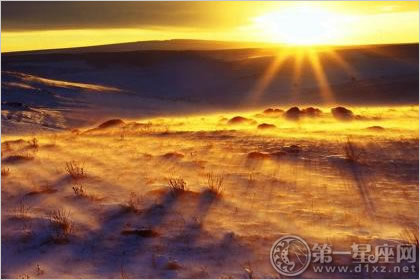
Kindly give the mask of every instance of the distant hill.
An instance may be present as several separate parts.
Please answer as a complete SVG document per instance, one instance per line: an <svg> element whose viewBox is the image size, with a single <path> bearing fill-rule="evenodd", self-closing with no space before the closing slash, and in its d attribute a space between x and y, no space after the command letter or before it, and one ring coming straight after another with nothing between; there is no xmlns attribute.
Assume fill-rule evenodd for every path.
<svg viewBox="0 0 420 280"><path fill-rule="evenodd" d="M272 48L249 48L229 49L234 46L226 42L186 40L172 40L166 41L144 42L50 51L2 54L2 101L19 102L31 105L43 106L43 99L39 99L28 86L36 87L43 93L48 91L61 96L50 101L66 107L68 103L74 104L74 94L84 87L58 88L52 82L41 86L31 83L29 76L20 75L10 76L7 71L71 83L83 83L120 89L123 92L135 97L171 101L183 101L215 109L276 104L321 104L325 102L322 92L325 91L314 69L313 61L307 56L300 62L301 68L299 77L295 77L296 71L297 57L292 55L283 61L279 70L274 73L270 82L261 90L259 86L267 72L282 52ZM321 49L317 51L318 62L336 102L340 104L374 105L385 104L418 104L419 76L419 44L400 44L396 45L359 46L338 47L334 51ZM95 104L105 101L105 97L93 100L96 95L87 95L80 93L81 103ZM117 100L113 95L106 106L113 107ZM124 104L136 108L138 101L131 101ZM144 50L152 47L169 49ZM255 100L251 96L259 96Z"/></svg>
<svg viewBox="0 0 420 280"><path fill-rule="evenodd" d="M123 52L149 50L212 50L235 49L258 48L266 48L279 47L280 45L272 43L248 42L220 41L204 40L182 39L174 39L170 40L164 40L142 41L122 43L93 46L71 48L53 49L44 50L12 52L6 53L9 55L32 54L67 53L65 54L74 53L87 53L110 52Z"/></svg>
<svg viewBox="0 0 420 280"><path fill-rule="evenodd" d="M283 50L271 46L264 48L236 43L186 40L143 42L70 49L2 54L2 84L1 88L2 110L2 131L15 131L15 124L23 125L22 130L28 131L27 125L32 129L32 124L39 128L57 129L94 123L99 119L120 118L136 118L177 114L192 114L225 110L275 106L326 105L325 92L320 76L327 82L335 103L342 105L419 105L419 44L411 44L339 47L334 49L317 48L318 74L314 69L314 60L307 54L300 62L294 54L285 59L278 70L273 72L270 80L261 88L271 68L277 61ZM299 76L297 70L297 65L300 65Z"/></svg>

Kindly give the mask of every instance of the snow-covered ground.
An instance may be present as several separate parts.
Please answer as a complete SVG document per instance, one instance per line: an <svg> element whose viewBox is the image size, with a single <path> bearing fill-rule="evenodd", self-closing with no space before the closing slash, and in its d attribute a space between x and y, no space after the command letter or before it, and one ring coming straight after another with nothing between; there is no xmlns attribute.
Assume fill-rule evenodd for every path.
<svg viewBox="0 0 420 280"><path fill-rule="evenodd" d="M286 234L297 234L311 244L328 242L336 249L348 249L352 243L387 244L415 244L418 237L418 107L377 107L373 108L353 108L354 118L348 122L335 119L328 108L321 108L322 113L316 117L302 116L299 121L286 119L281 111L235 112L168 118L143 119L136 122L114 120L99 126L70 131L19 136L7 135L2 138L2 239L2 273L5 278L217 278L278 278L269 261L269 250L276 239ZM301 277L334 278L350 277L413 278L419 273L316 273L308 269ZM186 190L175 192L170 187L176 178L185 183ZM220 193L210 191L209 186L222 179ZM350 259L337 261L346 263Z"/></svg>
<svg viewBox="0 0 420 280"><path fill-rule="evenodd" d="M419 194L418 45L378 46L322 50L317 54L318 62L305 58L296 77L296 57L288 57L277 71L268 71L282 56L272 49L262 49L179 51L169 50L138 51L127 45L128 51L108 53L109 47L88 54L79 49L74 52L11 54L2 56L2 145L1 220L2 278L279 278L270 261L270 250L275 240L287 234L299 235L312 246L318 243L328 243L338 250L348 250L353 243L376 245L413 244L418 249ZM301 276L307 278L418 278L418 259L414 264L415 272L376 272L316 273L311 265ZM334 97L334 105L322 106L326 93ZM334 264L351 264L351 258L334 258ZM301 108L290 108L299 103Z"/></svg>

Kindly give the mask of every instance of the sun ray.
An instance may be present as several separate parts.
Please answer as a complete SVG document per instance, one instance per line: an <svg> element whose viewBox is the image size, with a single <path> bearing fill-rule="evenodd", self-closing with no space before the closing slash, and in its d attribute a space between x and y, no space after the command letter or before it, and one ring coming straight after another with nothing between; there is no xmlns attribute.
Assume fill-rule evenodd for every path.
<svg viewBox="0 0 420 280"><path fill-rule="evenodd" d="M313 50L309 50L308 54L311 65L316 79L320 88L320 93L326 104L334 104L335 102L333 92L329 84L327 77L325 73L318 54Z"/></svg>
<svg viewBox="0 0 420 280"><path fill-rule="evenodd" d="M302 49L297 49L294 55L294 70L292 80L292 84L291 97L290 99L292 103L296 102L300 93L300 83L302 79L302 67L303 61L305 57L305 51Z"/></svg>
<svg viewBox="0 0 420 280"><path fill-rule="evenodd" d="M346 61L345 61L343 57L339 55L336 51L332 49L327 49L326 52L336 63L344 69L347 73L353 77L357 75L357 71Z"/></svg>
<svg viewBox="0 0 420 280"><path fill-rule="evenodd" d="M268 67L262 76L257 82L255 86L251 91L249 95L248 100L249 103L253 103L261 98L264 93L265 89L269 86L273 79L280 69L282 65L287 59L290 55L290 51L289 50L285 50L280 53L276 56L272 62Z"/></svg>

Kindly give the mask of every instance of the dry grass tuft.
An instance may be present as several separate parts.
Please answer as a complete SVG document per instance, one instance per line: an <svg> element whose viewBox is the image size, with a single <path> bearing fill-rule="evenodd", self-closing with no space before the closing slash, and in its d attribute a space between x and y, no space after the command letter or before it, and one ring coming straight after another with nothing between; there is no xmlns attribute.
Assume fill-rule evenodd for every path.
<svg viewBox="0 0 420 280"><path fill-rule="evenodd" d="M1 150L2 154L5 153L11 152L12 150L11 144L7 141L6 142L2 142L1 145Z"/></svg>
<svg viewBox="0 0 420 280"><path fill-rule="evenodd" d="M246 274L248 280L249 279L253 279L254 277L254 273L251 265L249 261L243 265L242 266L242 267L244 270Z"/></svg>
<svg viewBox="0 0 420 280"><path fill-rule="evenodd" d="M191 219L191 220L190 224L191 228L195 229L199 229L203 227L203 223L201 219L199 217L195 216L194 215Z"/></svg>
<svg viewBox="0 0 420 280"><path fill-rule="evenodd" d="M10 173L10 169L6 167L2 167L1 170L1 176L3 177L7 177Z"/></svg>
<svg viewBox="0 0 420 280"><path fill-rule="evenodd" d="M28 141L29 147L35 150L38 150L39 146L38 141L39 140L36 137L32 138L32 139Z"/></svg>
<svg viewBox="0 0 420 280"><path fill-rule="evenodd" d="M31 208L32 207L28 206L23 200L19 202L17 207L15 210L15 214L16 218L21 219L25 219L29 218L31 210Z"/></svg>
<svg viewBox="0 0 420 280"><path fill-rule="evenodd" d="M120 271L120 275L121 279L130 279L130 276L126 273L122 264L121 263Z"/></svg>
<svg viewBox="0 0 420 280"><path fill-rule="evenodd" d="M188 190L187 188L187 184L185 180L181 178L170 178L168 181L169 188L173 195L179 195L183 193Z"/></svg>
<svg viewBox="0 0 420 280"><path fill-rule="evenodd" d="M128 212L139 213L140 213L142 208L141 207L143 203L141 202L143 201L142 197L137 195L135 192L131 192L130 195L130 196L127 202L124 206L124 207Z"/></svg>
<svg viewBox="0 0 420 280"><path fill-rule="evenodd" d="M73 191L76 197L90 199L88 200L95 201L99 201L103 199L102 197L98 197L97 195L93 194L90 193L86 191L85 185L81 184L83 183L78 182L78 183L72 186Z"/></svg>
<svg viewBox="0 0 420 280"><path fill-rule="evenodd" d="M419 245L419 241L418 232L414 231L416 230L404 229L401 234L400 233L402 239L406 241L410 244L414 244L416 247L418 252Z"/></svg>
<svg viewBox="0 0 420 280"><path fill-rule="evenodd" d="M74 227L73 221L71 219L71 215L70 211L68 211L61 209L57 209L59 210L52 211L49 215L48 217L51 225L55 232L55 233L53 237L54 242L59 243L67 243L69 240L70 235L73 233Z"/></svg>
<svg viewBox="0 0 420 280"><path fill-rule="evenodd" d="M41 268L39 264L37 264L35 270L37 276L40 276L44 274L44 270L42 269Z"/></svg>
<svg viewBox="0 0 420 280"><path fill-rule="evenodd" d="M28 219L24 219L26 220L23 220L22 227L21 226L22 233L21 240L25 243L29 241L33 238L34 234L32 227L32 220Z"/></svg>
<svg viewBox="0 0 420 280"><path fill-rule="evenodd" d="M346 158L349 162L356 163L361 163L362 159L363 156L365 152L361 149L357 147L349 137L348 137L346 142L344 145L344 149Z"/></svg>
<svg viewBox="0 0 420 280"><path fill-rule="evenodd" d="M224 175L218 174L208 173L207 176L207 192L215 196L220 197L223 195L224 188L223 185L224 179Z"/></svg>
<svg viewBox="0 0 420 280"><path fill-rule="evenodd" d="M74 193L76 196L80 196L85 197L86 195L83 184L79 183L79 184L73 186L72 188L74 192Z"/></svg>
<svg viewBox="0 0 420 280"><path fill-rule="evenodd" d="M65 169L67 173L72 179L76 180L81 179L86 177L86 171L83 165L83 164L77 162L73 160L65 163Z"/></svg>

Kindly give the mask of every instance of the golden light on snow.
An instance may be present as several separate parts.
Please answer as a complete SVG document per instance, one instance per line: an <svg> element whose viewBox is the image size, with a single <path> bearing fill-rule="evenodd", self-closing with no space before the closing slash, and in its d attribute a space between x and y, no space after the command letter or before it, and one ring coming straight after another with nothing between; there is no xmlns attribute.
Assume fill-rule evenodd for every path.
<svg viewBox="0 0 420 280"><path fill-rule="evenodd" d="M120 92L121 90L117 88L113 87L106 86L94 84L84 83L73 82L51 79L45 78L32 75L28 74L18 73L16 72L4 71L4 73L10 73L21 77L23 81L38 83L43 85L52 86L60 88L71 88L82 89L91 91L104 92ZM31 87L30 85L20 84L19 87ZM9 85L16 85L16 83L9 83Z"/></svg>
<svg viewBox="0 0 420 280"><path fill-rule="evenodd" d="M302 278L415 278L418 265L406 251L400 251L401 262L392 262L400 255L380 250L418 247L419 195L419 158L418 49L418 38L418 3L398 2L268 1L116 2L36 2L2 1L1 51L51 49L46 51L2 54L1 189L1 223L2 278L13 279L89 278L94 279L122 278L199 279L234 278L264 279L278 278L269 256L280 237L295 235L306 241L313 265L302 274ZM362 251L367 258L365 264L383 264L383 268L416 268L409 272L402 269L389 274L352 270ZM299 247L292 245L289 265L300 260ZM289 246L278 252L284 258L289 257ZM314 260L320 254L332 257L328 261ZM91 46L97 47L65 50L56 48ZM354 245L360 245L367 250L354 250Z"/></svg>

